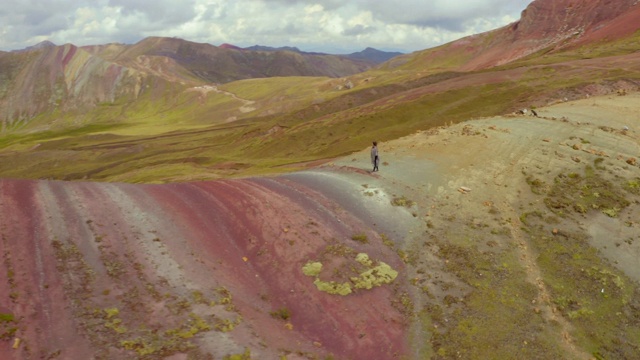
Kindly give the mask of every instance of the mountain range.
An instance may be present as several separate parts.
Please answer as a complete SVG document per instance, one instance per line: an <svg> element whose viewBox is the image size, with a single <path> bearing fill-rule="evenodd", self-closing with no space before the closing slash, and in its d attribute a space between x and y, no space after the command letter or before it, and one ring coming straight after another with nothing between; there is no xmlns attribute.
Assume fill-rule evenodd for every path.
<svg viewBox="0 0 640 360"><path fill-rule="evenodd" d="M389 77L396 69L411 73L413 78L438 73L479 71L514 63L522 64L528 59L539 62L562 53L572 53L573 59L632 53L636 48L627 40L637 29L638 13L636 4L630 0L605 5L600 2L583 3L535 1L524 11L519 22L487 33L471 36L436 48L399 56L370 49L358 53L342 56L301 52L294 48L273 49L258 46L244 50L227 44L219 47L173 38L147 38L133 45L111 44L79 47L69 44L58 46L46 42L18 52L0 52L0 117L4 131L14 128L30 127L36 117L39 124L54 122L52 117L71 117L83 123L95 123L95 109L102 104L132 104L163 89L180 94L190 87L212 84L224 84L243 79L293 76L342 78L359 74L378 74L373 67L381 61L388 60L376 68L385 71L383 77ZM396 81L406 88L408 81L402 78Z"/></svg>
<svg viewBox="0 0 640 360"><path fill-rule="evenodd" d="M378 64L390 60L391 58L404 54L400 52L392 52L382 51L369 47L368 46L365 50L350 54L340 55L348 58L366 61ZM311 52L304 52L295 47L278 47L278 48L256 45L250 47L244 48L244 50L259 51L290 51L303 54L318 55L328 55L323 53ZM233 48L238 49L243 49L229 44L223 44L221 47Z"/></svg>
<svg viewBox="0 0 640 360"><path fill-rule="evenodd" d="M44 42L20 51L0 54L0 77L4 91L0 95L0 110L3 126L7 127L17 122L27 122L40 114L60 109L64 111L76 109L83 111L105 102L129 101L140 94L139 88L144 80L154 83L154 87L228 83L240 79L292 76L317 76L340 77L351 75L370 69L377 63L394 55L372 49L359 53L343 56L301 52L297 50L260 48L260 50L241 49L226 45L218 47L174 38L159 38L151 37L132 45L112 44L78 47L71 44L56 46L50 42Z"/></svg>

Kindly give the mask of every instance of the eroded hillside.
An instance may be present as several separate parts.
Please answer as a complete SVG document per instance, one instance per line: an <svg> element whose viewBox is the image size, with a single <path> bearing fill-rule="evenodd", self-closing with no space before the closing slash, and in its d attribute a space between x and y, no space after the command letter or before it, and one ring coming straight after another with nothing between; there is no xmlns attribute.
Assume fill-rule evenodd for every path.
<svg viewBox="0 0 640 360"><path fill-rule="evenodd" d="M209 83L234 74L240 49L218 49L175 39L151 38L130 48L115 44L84 48L44 45L28 52L0 54L0 114L4 114L0 150L0 356L9 359L331 359L635 359L640 351L640 209L640 57L637 27L640 10L635 0L584 2L535 0L516 24L436 48L400 57L375 70L339 78L313 77L250 79L223 84ZM368 147L372 140L380 141L382 171L370 174ZM220 51L230 61L212 69L209 55ZM286 74L298 62L274 62ZM262 53L270 61L283 54Z"/></svg>
<svg viewBox="0 0 640 360"><path fill-rule="evenodd" d="M640 350L636 341L640 328L640 238L638 209L640 182L639 94L597 97L535 109L538 117L527 115L484 118L422 132L380 145L383 163L379 173L369 173L368 150L310 170L274 177L157 185L140 185L3 179L0 183L0 226L2 257L0 292L0 352L14 359L47 358L250 358L320 358L359 359L382 358L634 358Z"/></svg>

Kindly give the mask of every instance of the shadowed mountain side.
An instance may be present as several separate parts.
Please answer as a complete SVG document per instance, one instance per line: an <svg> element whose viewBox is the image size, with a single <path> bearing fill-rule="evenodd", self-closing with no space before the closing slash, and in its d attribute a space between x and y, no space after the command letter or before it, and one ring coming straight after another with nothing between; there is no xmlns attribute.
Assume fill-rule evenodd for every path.
<svg viewBox="0 0 640 360"><path fill-rule="evenodd" d="M362 51L345 55L346 56L353 59L357 59L374 62L375 64L379 64L388 61L395 57L403 54L399 52L386 52L382 51L369 47Z"/></svg>
<svg viewBox="0 0 640 360"><path fill-rule="evenodd" d="M340 55L348 58L365 61L374 64L379 64L389 60L395 57L404 54L399 52L390 52L382 51L368 47L365 50L349 54ZM228 44L224 44L219 46L223 48L239 50L266 51L288 51L312 55L329 55L327 54L311 52L304 52L295 47L282 47L276 48L265 46L261 46L257 45L245 48L241 48Z"/></svg>
<svg viewBox="0 0 640 360"><path fill-rule="evenodd" d="M150 67L145 60L155 58L170 59L199 80L209 83L224 83L244 79L283 76L318 76L339 77L346 76L365 71L372 68L374 64L370 62L338 55L304 53L286 50L276 51L256 51L223 47L218 47L209 44L197 43L175 38L149 37L133 45L121 45L117 47L88 47L94 53L108 60L143 71Z"/></svg>

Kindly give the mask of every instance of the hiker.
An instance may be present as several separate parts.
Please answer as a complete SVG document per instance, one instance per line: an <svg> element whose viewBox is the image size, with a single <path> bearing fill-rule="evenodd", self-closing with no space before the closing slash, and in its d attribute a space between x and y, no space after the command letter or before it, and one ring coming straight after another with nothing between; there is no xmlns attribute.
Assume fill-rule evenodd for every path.
<svg viewBox="0 0 640 360"><path fill-rule="evenodd" d="M373 141L373 145L371 149L371 159L373 166L373 172L374 172L378 171L379 161L380 161L378 152L377 143L376 141Z"/></svg>

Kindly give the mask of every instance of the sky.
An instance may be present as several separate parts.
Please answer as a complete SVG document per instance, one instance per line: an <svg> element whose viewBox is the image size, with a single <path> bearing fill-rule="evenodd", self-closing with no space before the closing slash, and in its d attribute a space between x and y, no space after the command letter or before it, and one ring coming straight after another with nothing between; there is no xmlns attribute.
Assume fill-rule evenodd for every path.
<svg viewBox="0 0 640 360"><path fill-rule="evenodd" d="M260 45L276 47L295 46L301 50L343 54L360 51L368 47L389 51L409 52L426 49L470 35L492 30L517 21L521 13L532 0L151 0L3 0L0 9L0 50L7 51L21 49L47 40L59 45L70 43L80 46L113 43L133 44L149 36L176 37L191 41L216 45L227 43L242 47Z"/></svg>

